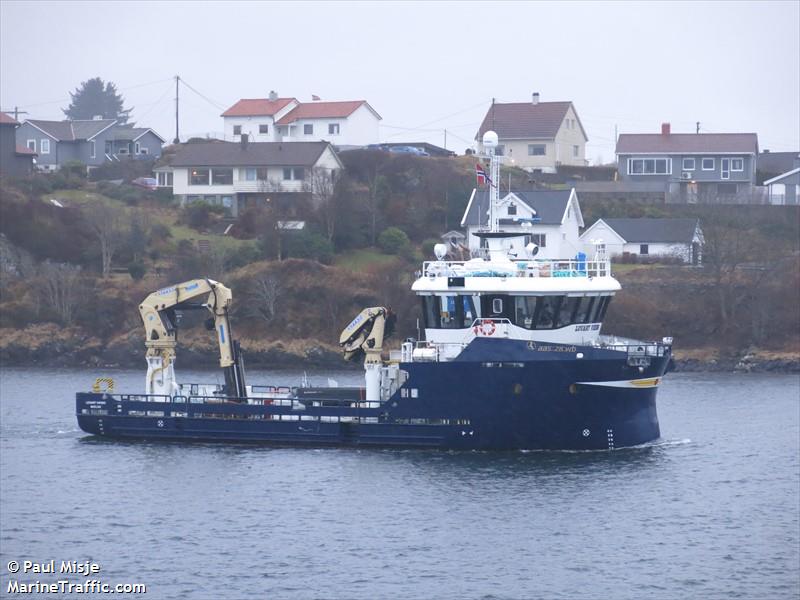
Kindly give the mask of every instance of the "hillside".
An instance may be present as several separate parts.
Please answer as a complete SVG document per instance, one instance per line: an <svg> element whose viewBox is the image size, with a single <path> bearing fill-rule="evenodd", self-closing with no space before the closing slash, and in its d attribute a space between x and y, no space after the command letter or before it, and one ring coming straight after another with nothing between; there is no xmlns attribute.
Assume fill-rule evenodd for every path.
<svg viewBox="0 0 800 600"><path fill-rule="evenodd" d="M348 170L327 206L294 206L292 218L306 220L306 230L289 234L274 227L281 216L273 207L250 208L233 221L217 206L177 207L169 195L62 174L37 176L34 180L2 183L0 193L0 360L7 365L114 365L140 367L145 359L136 302L157 288L202 275L224 281L234 292L234 326L251 366L343 366L336 343L341 329L365 306L390 305L399 316L395 346L404 337L416 337L417 302L408 290L415 271L440 234L457 226L472 187L474 163L469 159L437 159L356 151L342 154ZM582 205L587 226L600 216L695 216L701 219L707 242L704 268L661 265L614 265L624 289L612 303L603 331L631 337L652 338L671 335L683 368L797 369L800 337L798 244L800 225L798 207L667 206L605 202ZM179 357L184 364L213 366L217 354L203 327L187 318Z"/></svg>

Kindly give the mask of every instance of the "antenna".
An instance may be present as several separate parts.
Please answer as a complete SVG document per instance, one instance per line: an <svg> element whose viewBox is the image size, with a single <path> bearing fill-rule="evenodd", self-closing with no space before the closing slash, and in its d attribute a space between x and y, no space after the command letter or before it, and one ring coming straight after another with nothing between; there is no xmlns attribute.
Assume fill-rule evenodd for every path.
<svg viewBox="0 0 800 600"><path fill-rule="evenodd" d="M180 144L179 133L179 87L180 77L176 74L175 79L176 94L175 101L175 138L173 141L174 144Z"/></svg>

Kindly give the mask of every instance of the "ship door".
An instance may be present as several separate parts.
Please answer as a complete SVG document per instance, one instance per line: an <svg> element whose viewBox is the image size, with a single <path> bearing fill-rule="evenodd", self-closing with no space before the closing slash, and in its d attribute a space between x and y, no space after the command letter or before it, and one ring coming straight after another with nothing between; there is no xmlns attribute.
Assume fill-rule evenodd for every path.
<svg viewBox="0 0 800 600"><path fill-rule="evenodd" d="M494 319L507 319L513 323L513 305L512 298L507 295L492 294L482 296L481 301L481 314L483 318Z"/></svg>

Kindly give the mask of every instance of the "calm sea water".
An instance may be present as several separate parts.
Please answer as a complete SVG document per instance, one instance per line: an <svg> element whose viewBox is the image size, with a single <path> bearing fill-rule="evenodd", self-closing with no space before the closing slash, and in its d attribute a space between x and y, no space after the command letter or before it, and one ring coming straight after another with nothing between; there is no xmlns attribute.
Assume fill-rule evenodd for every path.
<svg viewBox="0 0 800 600"><path fill-rule="evenodd" d="M9 580L53 582L65 575L9 575L7 561L92 560L102 568L94 578L105 583L146 583L146 598L348 598L476 598L653 599L710 598L796 599L800 594L800 377L771 375L671 374L660 391L659 406L663 442L648 448L590 453L494 453L335 449L279 449L253 446L101 441L83 435L75 422L73 392L88 389L97 373L86 371L8 369L0 371L0 596L6 597ZM250 380L278 384L298 383L299 373L250 373ZM116 371L117 389L140 390L144 372ZM311 384L324 384L330 375L343 384L358 382L359 373L313 375ZM183 380L214 380L215 374L183 373Z"/></svg>

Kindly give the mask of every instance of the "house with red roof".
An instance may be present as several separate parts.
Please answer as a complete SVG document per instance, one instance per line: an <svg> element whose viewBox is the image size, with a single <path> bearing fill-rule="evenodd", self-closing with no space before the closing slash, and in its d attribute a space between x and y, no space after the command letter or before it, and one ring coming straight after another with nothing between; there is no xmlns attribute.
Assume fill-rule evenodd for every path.
<svg viewBox="0 0 800 600"><path fill-rule="evenodd" d="M661 185L665 193L688 203L702 202L745 203L761 201L762 189L756 187L756 171L758 152L757 133L672 133L670 123L662 123L661 133L620 134L617 141L616 150L618 170L621 182L648 182Z"/></svg>
<svg viewBox="0 0 800 600"><path fill-rule="evenodd" d="M498 136L497 154L505 156L504 165L517 166L532 172L554 173L560 165L587 166L585 148L588 138L572 102L567 101L551 102L540 102L540 93L533 93L531 102L511 103L492 103L475 137L479 152L484 152L482 141L485 132L494 131Z"/></svg>
<svg viewBox="0 0 800 600"><path fill-rule="evenodd" d="M267 99L241 99L223 113L225 140L241 141L244 134L250 142L303 142L326 141L337 146L361 146L378 143L380 115L364 100L331 102L315 100L308 103L301 103L295 98L280 97L273 90Z"/></svg>
<svg viewBox="0 0 800 600"><path fill-rule="evenodd" d="M23 176L32 173L36 154L34 150L16 144L16 130L21 124L5 113L0 112L0 176Z"/></svg>

